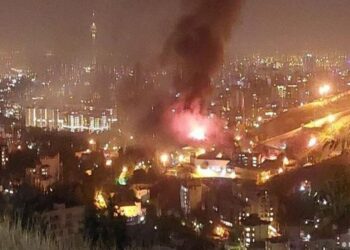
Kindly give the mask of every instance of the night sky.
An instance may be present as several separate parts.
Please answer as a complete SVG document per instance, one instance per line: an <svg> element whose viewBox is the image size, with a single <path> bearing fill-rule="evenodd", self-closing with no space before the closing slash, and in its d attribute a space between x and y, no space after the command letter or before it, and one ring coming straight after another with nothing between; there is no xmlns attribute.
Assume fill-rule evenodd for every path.
<svg viewBox="0 0 350 250"><path fill-rule="evenodd" d="M33 56L41 51L52 50L57 54L68 56L78 56L84 54L90 43L89 26L91 22L91 13L95 8L100 52L108 53L112 52L115 57L122 59L140 60L158 55L162 49L163 44L179 17L185 10L189 1L173 0L30 0L0 0L0 51L4 51L21 48ZM350 52L350 0L247 0L242 8L239 22L235 25L228 50L234 54L245 53L272 53L276 51L289 53L309 50L317 52L325 52L337 50Z"/></svg>

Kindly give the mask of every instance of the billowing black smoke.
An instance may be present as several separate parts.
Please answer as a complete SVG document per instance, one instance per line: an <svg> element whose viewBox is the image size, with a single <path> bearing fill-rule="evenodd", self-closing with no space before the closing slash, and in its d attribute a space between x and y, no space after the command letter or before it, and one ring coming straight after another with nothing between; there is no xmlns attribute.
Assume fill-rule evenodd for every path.
<svg viewBox="0 0 350 250"><path fill-rule="evenodd" d="M134 135L134 143L141 143L150 147L155 147L159 144L163 147L171 146L178 143L188 144L187 136L193 126L200 126L205 125L207 141L212 143L211 136L220 140L224 136L218 135L222 123L218 118L214 118L209 121L205 114L203 102L210 91L210 79L223 62L224 46L230 36L230 32L235 21L240 7L241 0L183 0L186 14L178 22L165 43L162 53L162 63L176 69L176 73L173 86L172 79L167 78L171 75L165 74L154 89L149 86L142 87L144 80L139 77L132 77L121 85L125 88L119 90L120 96L118 96L120 110L125 112L123 116L125 121L122 130ZM135 75L141 75L135 69ZM180 97L176 94L180 92Z"/></svg>
<svg viewBox="0 0 350 250"><path fill-rule="evenodd" d="M181 93L186 108L189 108L195 100L203 103L210 90L210 79L213 74L223 62L224 46L228 39L233 25L236 21L241 4L241 0L186 0L185 6L194 9L190 13L182 17L167 41L163 51L163 57L164 63L176 64L177 70L174 86L179 93Z"/></svg>

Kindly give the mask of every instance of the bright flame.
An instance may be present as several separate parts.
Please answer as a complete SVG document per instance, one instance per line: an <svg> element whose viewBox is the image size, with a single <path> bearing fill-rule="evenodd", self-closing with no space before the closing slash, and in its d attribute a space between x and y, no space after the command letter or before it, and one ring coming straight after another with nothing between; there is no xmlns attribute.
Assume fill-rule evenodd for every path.
<svg viewBox="0 0 350 250"><path fill-rule="evenodd" d="M197 127L195 128L190 132L189 137L195 140L196 140L200 141L205 140L206 136L205 135L205 129L201 127Z"/></svg>
<svg viewBox="0 0 350 250"><path fill-rule="evenodd" d="M172 106L166 114L165 119L166 124L170 124L170 132L174 134L174 138L181 143L190 144L188 143L203 144L224 144L229 143L230 136L228 131L224 132L224 128L226 125L224 121L214 115L209 115L201 109L201 105L194 101L189 109L183 102L178 102Z"/></svg>
<svg viewBox="0 0 350 250"><path fill-rule="evenodd" d="M227 231L223 227L219 225L220 226L216 226L214 230L215 235L219 236L219 237L223 238L227 235Z"/></svg>
<svg viewBox="0 0 350 250"><path fill-rule="evenodd" d="M105 200L101 191L97 191L95 194L95 205L98 209L102 209L107 208L107 204Z"/></svg>
<svg viewBox="0 0 350 250"><path fill-rule="evenodd" d="M261 184L262 184L268 181L270 178L271 177L269 171L264 171L260 173L258 177L258 183Z"/></svg>

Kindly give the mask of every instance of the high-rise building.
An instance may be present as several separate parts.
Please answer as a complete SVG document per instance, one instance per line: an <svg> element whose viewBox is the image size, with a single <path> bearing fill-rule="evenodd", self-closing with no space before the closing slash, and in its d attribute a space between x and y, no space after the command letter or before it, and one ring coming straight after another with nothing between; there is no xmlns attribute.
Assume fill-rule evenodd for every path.
<svg viewBox="0 0 350 250"><path fill-rule="evenodd" d="M53 130L68 130L72 132L79 132L88 131L92 133L105 131L110 129L113 122L114 124L117 120L115 113L112 109L108 109L101 112L77 111L64 111L54 108L42 108L32 107L26 109L25 114L25 123L26 127L36 127L44 129Z"/></svg>
<svg viewBox="0 0 350 250"><path fill-rule="evenodd" d="M9 159L8 157L9 155L9 150L7 145L6 144L2 144L1 146L0 144L1 161L1 168L6 168L7 163Z"/></svg>
<svg viewBox="0 0 350 250"><path fill-rule="evenodd" d="M256 242L263 241L263 243L266 239L270 238L269 227L270 222L261 220L256 214L252 214L242 222L243 229L244 227L242 241L245 247L248 248L252 245L256 244ZM265 249L265 246L264 248L261 249Z"/></svg>
<svg viewBox="0 0 350 250"><path fill-rule="evenodd" d="M195 181L191 181L181 185L180 192L180 197L181 207L184 213L184 214L188 215L192 211L199 208L201 206L203 193L203 187L201 183Z"/></svg>
<svg viewBox="0 0 350 250"><path fill-rule="evenodd" d="M304 55L303 60L303 71L306 73L310 73L314 71L316 64L316 60L315 56L314 56L310 53L308 53Z"/></svg>
<svg viewBox="0 0 350 250"><path fill-rule="evenodd" d="M58 109L48 108L41 108L31 107L26 109L25 114L25 123L26 127L37 127L52 130L58 129L60 120L59 117L59 111Z"/></svg>

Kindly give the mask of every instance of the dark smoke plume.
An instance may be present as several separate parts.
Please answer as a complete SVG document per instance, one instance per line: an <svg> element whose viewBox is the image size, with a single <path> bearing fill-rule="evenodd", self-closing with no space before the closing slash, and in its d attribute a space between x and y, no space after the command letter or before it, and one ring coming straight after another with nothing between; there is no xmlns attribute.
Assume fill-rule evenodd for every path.
<svg viewBox="0 0 350 250"><path fill-rule="evenodd" d="M210 79L213 74L223 62L224 46L230 36L230 32L240 10L241 0L186 0L185 6L193 9L190 13L182 17L176 26L175 29L168 39L163 51L162 59L164 63L174 63L178 69L174 81L176 90L181 93L185 103L185 108L190 108L191 104L198 98L202 104L206 96L210 91Z"/></svg>

